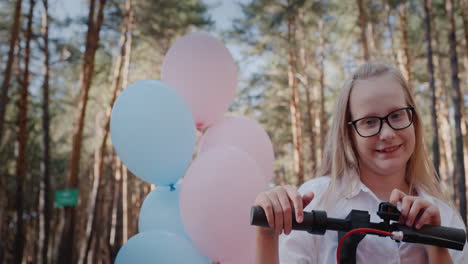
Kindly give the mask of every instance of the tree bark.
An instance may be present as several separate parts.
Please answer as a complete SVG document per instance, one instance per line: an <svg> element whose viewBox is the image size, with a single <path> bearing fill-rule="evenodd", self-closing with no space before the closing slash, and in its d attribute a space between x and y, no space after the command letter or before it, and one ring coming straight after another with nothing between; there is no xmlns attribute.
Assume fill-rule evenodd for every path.
<svg viewBox="0 0 468 264"><path fill-rule="evenodd" d="M450 58L453 101L454 105L455 123L456 145L456 160L457 164L456 168L456 172L458 180L458 189L460 213L465 224L467 219L466 202L465 170L464 169L463 140L461 128L461 110L460 99L462 98L458 75L458 60L456 48L456 27L454 17L453 4L453 0L446 0L445 3L449 28L448 36L450 48Z"/></svg>
<svg viewBox="0 0 468 264"><path fill-rule="evenodd" d="M28 110L28 98L29 74L30 42L32 34L32 28L34 5L35 4L34 0L30 0L30 5L28 17L24 63L24 72L20 94L20 97L18 105L18 120L17 124L18 128L18 133L17 146L18 152L16 168L17 177L16 186L16 203L17 221L14 248L14 263L21 263L23 257L23 253L25 242L25 234L23 218L24 200L23 194L24 180L26 176L26 150L28 138L27 120Z"/></svg>
<svg viewBox="0 0 468 264"><path fill-rule="evenodd" d="M10 37L8 57L1 88L0 103L0 147L2 142L4 129L5 114L6 110L6 106L8 102L8 91L10 84L13 63L15 59L15 49L18 39L19 31L21 16L21 12L22 0L17 0L14 13L14 17L13 24L11 30L11 37Z"/></svg>
<svg viewBox="0 0 468 264"><path fill-rule="evenodd" d="M468 0L461 0L459 1L461 12L461 17L462 17L465 47L464 51L465 50L463 58L463 63L465 71L465 79L466 87L468 87L468 16ZM468 121L465 114L465 109L464 98L463 96L459 98L460 100L462 127L462 132L464 143L464 158L465 174L467 173L468 165ZM461 93L464 94L462 87Z"/></svg>
<svg viewBox="0 0 468 264"><path fill-rule="evenodd" d="M406 3L404 0L400 5L400 25L402 37L402 41L403 65L403 73L410 87L412 88L412 79L411 70L410 66L411 62L409 51L408 37L407 30L407 22L406 7Z"/></svg>
<svg viewBox="0 0 468 264"><path fill-rule="evenodd" d="M319 58L318 62L319 76L319 98L320 102L319 121L320 145L320 154L318 160L319 164L321 164L321 159L325 146L326 137L328 129L325 108L325 64L324 66L325 60L325 39L324 24L324 20L323 15L319 23Z"/></svg>
<svg viewBox="0 0 468 264"><path fill-rule="evenodd" d="M390 18L391 16L392 10L388 2L388 1L385 2L386 18L386 25L389 35L390 42L391 48L391 57L396 65L398 65L398 67L400 67L399 64L397 53L395 48L394 33Z"/></svg>
<svg viewBox="0 0 468 264"><path fill-rule="evenodd" d="M304 182L304 167L303 162L302 139L302 127L301 123L302 121L299 103L300 100L297 85L296 72L297 74L297 57L295 44L296 42L296 23L295 17L290 13L288 17L287 27L288 55L288 83L291 90L290 108L292 124L292 130L294 150L294 169L297 179L297 184L300 185Z"/></svg>
<svg viewBox="0 0 468 264"><path fill-rule="evenodd" d="M465 45L464 59L465 77L466 86L468 87L468 0L460 0L460 6L462 17L464 33Z"/></svg>
<svg viewBox="0 0 468 264"><path fill-rule="evenodd" d="M380 50L378 46L378 41L376 37L376 33L375 26L373 22L372 16L376 16L371 8L375 5L375 1L374 0L370 0L367 4L369 11L368 10L367 21L367 31L369 35L369 53L370 58L379 59L381 54L379 54Z"/></svg>
<svg viewBox="0 0 468 264"><path fill-rule="evenodd" d="M368 20L364 5L364 0L357 0L357 2L359 13L359 24L361 31L361 41L363 49L363 55L364 61L368 62L370 59L369 45L368 44L367 33L366 31L368 22L366 21Z"/></svg>
<svg viewBox="0 0 468 264"><path fill-rule="evenodd" d="M94 70L94 61L99 42L99 34L103 19L103 11L106 0L99 0L99 4L96 21L94 21L95 8L96 0L90 0L90 9L88 19L88 30L86 40L86 47L83 59L80 76L80 94L73 132L71 160L69 166L69 172L67 182L69 188L76 188L78 184L79 165L83 130L89 91L91 86ZM61 240L58 258L58 263L72 263L74 258L73 254L74 250L74 230L76 218L76 211L74 207L66 207L64 231Z"/></svg>
<svg viewBox="0 0 468 264"><path fill-rule="evenodd" d="M43 178L41 184L39 203L39 224L40 228L39 233L39 254L41 255L38 259L44 264L48 263L48 251L50 232L50 220L52 219L52 215L50 195L50 175L49 171L50 159L50 143L49 120L50 120L49 113L49 52L48 25L49 21L48 6L48 0L43 0L44 12L43 11L41 33L44 40L44 70L43 93L43 103L42 101L43 117L42 123L43 131L44 159L41 167Z"/></svg>
<svg viewBox="0 0 468 264"><path fill-rule="evenodd" d="M447 186L452 189L452 200L456 203L458 195L455 187L456 183L454 177L454 159L451 139L453 138L451 126L449 123L450 118L448 102L449 95L447 82L444 70L445 68L443 64L441 53L442 54L446 53L442 49L439 38L440 35L434 22L434 40L436 55L434 62L434 67L438 77L438 81L439 85L435 88L439 87L438 92L439 103L438 106L440 107L437 113L440 117L440 128L442 145L444 150L444 155L443 157L446 162L445 169L447 170L441 175Z"/></svg>
<svg viewBox="0 0 468 264"><path fill-rule="evenodd" d="M315 128L315 112L313 108L313 103L311 99L310 91L312 87L310 79L311 79L311 72L309 66L309 59L308 61L310 47L306 48L307 39L306 26L304 19L304 15L302 11L303 10L299 10L299 21L300 27L301 39L299 43L299 51L301 67L302 76L301 80L304 87L306 97L307 121L309 130L310 162L310 171L312 176L314 174L317 166L317 132Z"/></svg>
<svg viewBox="0 0 468 264"><path fill-rule="evenodd" d="M438 134L437 115L436 94L435 85L434 70L433 59L431 29L431 0L424 0L425 22L425 30L427 50L427 64L429 79L429 84L431 95L431 123L433 135L432 145L433 161L437 174L440 181L440 173L439 169L440 163L439 138Z"/></svg>
<svg viewBox="0 0 468 264"><path fill-rule="evenodd" d="M100 148L96 147L95 151L94 160L94 177L90 194L89 204L87 208L86 216L87 220L86 225L83 241L85 244L80 246L80 253L78 261L79 264L84 263L88 257L89 251L91 248L91 242L93 238L92 234L93 226L95 227L94 219L96 216L97 207L96 206L96 202L98 195L98 189L100 181L99 173L100 155ZM102 137L102 132L100 128L100 115L96 115L96 124L95 122L97 132L95 137Z"/></svg>
<svg viewBox="0 0 468 264"><path fill-rule="evenodd" d="M111 221L108 243L109 243L110 254L109 259L110 263L114 263L118 251L123 244L122 241L122 226L123 222L122 215L122 192L118 191L122 189L122 164L120 160L114 152L113 167L115 178L111 184L113 187L110 193L112 196L112 200L110 204L109 213L112 216Z"/></svg>
<svg viewBox="0 0 468 264"><path fill-rule="evenodd" d="M129 228L128 215L128 175L126 166L120 162L120 168L119 168L122 172L122 243L126 243L128 239L128 232ZM124 89L128 86L129 72L130 65L131 61L132 41L132 29L134 21L134 14L133 9L130 9L129 15L130 19L129 23L130 23L129 27L128 38L126 44L126 51L125 55L123 71L122 76L122 89Z"/></svg>

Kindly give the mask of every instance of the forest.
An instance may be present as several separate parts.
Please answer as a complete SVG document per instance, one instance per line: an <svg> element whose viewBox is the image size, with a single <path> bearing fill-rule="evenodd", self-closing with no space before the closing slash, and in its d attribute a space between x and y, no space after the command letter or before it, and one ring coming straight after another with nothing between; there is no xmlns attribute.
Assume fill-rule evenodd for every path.
<svg viewBox="0 0 468 264"><path fill-rule="evenodd" d="M244 115L258 121L270 137L274 152L274 174L270 186L289 184L297 186L317 176L337 94L346 79L361 63L377 61L392 64L402 72L414 93L423 115L426 148L438 173L441 186L467 223L466 176L468 165L468 123L466 103L468 91L468 0L273 0L219 1L216 5L202 0L97 0L77 1L85 12L64 12L69 7L60 0L0 0L0 177L0 263L113 263L120 248L138 232L138 218L143 200L156 186L134 176L121 161L113 147L110 135L110 113L118 94L135 81L147 79L160 79L163 58L176 40L189 33L201 31L220 39L233 53L239 77L235 100L229 108L229 113ZM227 27L219 27L211 12L225 1L234 2L240 11ZM64 206L57 200L61 190L76 190L76 205Z"/></svg>

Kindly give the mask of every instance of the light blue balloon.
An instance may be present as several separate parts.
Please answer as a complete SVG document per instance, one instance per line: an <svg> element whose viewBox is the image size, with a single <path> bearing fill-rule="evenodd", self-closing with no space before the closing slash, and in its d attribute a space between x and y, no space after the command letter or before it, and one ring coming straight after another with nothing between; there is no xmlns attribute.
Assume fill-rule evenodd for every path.
<svg viewBox="0 0 468 264"><path fill-rule="evenodd" d="M173 187L161 186L157 187L148 194L143 203L140 210L138 226L139 228L139 232L145 232L153 230L161 230L166 231L180 235L190 240L184 229L181 219L179 208L179 197L181 184L177 184Z"/></svg>
<svg viewBox="0 0 468 264"><path fill-rule="evenodd" d="M212 262L209 259L198 252L189 241L183 238L178 235L166 232L156 231L150 231L137 234L127 241L119 251L114 262L116 264L188 264L209 264Z"/></svg>
<svg viewBox="0 0 468 264"><path fill-rule="evenodd" d="M134 174L151 183L158 185L168 185L176 183L183 175L191 160L195 147L196 132L191 111L183 99L175 91L166 84L157 80L142 80L132 84L123 91L117 99L112 109L110 127L112 142L118 155L123 162Z"/></svg>

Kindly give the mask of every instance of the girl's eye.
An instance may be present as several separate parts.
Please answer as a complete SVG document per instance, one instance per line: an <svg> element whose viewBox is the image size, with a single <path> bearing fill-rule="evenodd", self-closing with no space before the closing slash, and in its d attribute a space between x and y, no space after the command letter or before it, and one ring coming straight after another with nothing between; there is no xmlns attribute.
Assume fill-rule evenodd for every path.
<svg viewBox="0 0 468 264"><path fill-rule="evenodd" d="M400 113L396 113L392 114L390 118L393 119L398 119L402 116L401 115Z"/></svg>
<svg viewBox="0 0 468 264"><path fill-rule="evenodd" d="M370 127L371 127L377 124L377 123L376 119L368 119L364 120L364 122L365 126Z"/></svg>

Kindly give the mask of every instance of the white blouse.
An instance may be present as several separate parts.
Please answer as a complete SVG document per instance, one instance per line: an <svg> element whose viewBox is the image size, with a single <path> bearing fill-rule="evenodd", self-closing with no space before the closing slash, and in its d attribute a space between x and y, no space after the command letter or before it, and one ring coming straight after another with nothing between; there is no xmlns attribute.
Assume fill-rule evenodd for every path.
<svg viewBox="0 0 468 264"><path fill-rule="evenodd" d="M338 231L328 231L323 235L315 235L302 231L293 231L288 235L280 235L279 249L280 263L285 264L336 263L336 250L338 242ZM428 263L428 258L424 245L411 243L397 242L387 237L381 237L373 235L366 235L364 239L358 244L356 263L391 263L400 264ZM371 222L383 222L377 214L378 206L382 201L358 179L350 185L352 191L336 203L326 209L328 217L339 218L345 218L352 209L369 211ZM442 226L466 229L464 224L459 214L444 202L418 189L419 195L437 206L440 210ZM330 177L320 177L304 183L298 190L302 195L308 192L314 192L316 198L303 210L307 211L316 210L323 210L323 208L318 208L317 204L321 196L326 192L330 182ZM468 263L468 245L465 245L463 251L448 249L454 263Z"/></svg>

